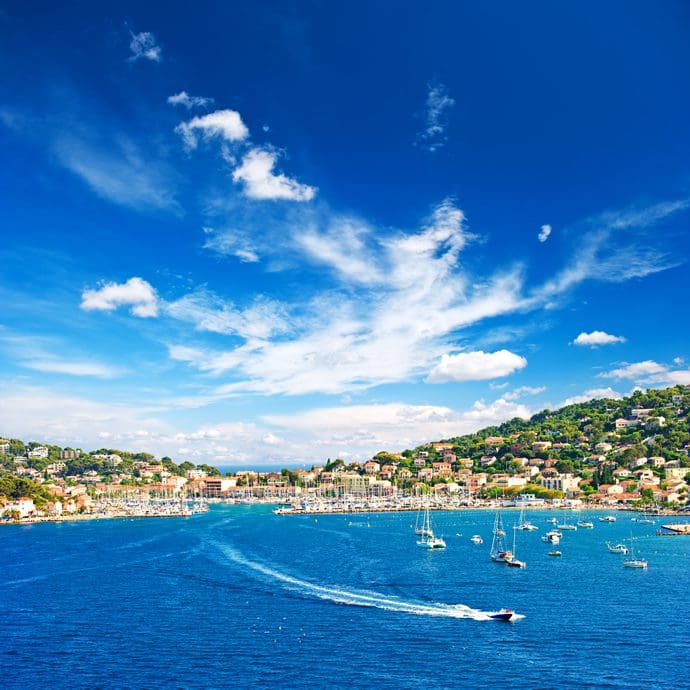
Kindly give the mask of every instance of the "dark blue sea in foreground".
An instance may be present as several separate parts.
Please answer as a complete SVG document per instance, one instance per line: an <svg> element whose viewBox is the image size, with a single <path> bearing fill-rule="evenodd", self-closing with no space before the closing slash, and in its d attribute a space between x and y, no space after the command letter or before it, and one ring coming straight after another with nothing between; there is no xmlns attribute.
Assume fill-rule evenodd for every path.
<svg viewBox="0 0 690 690"><path fill-rule="evenodd" d="M433 521L448 543L446 551L428 552L415 546L414 514L275 516L267 506L213 506L208 514L186 518L115 520L0 527L0 668L3 688L233 688L454 688L689 688L688 649L690 634L690 537L654 537L655 525L639 525L620 512L616 524L595 523L594 529L563 533L560 558L546 556L551 547L540 540L555 513L539 511L528 516L541 530L519 534L516 556L527 561L526 570L511 569L488 560L494 514L487 511L433 513ZM650 561L648 571L624 570L622 557L607 552L604 542L627 539L633 530L640 553ZM506 606L525 616L512 623L486 620L486 613ZM468 541L477 532L486 540L480 547ZM504 513L507 527L518 514Z"/></svg>

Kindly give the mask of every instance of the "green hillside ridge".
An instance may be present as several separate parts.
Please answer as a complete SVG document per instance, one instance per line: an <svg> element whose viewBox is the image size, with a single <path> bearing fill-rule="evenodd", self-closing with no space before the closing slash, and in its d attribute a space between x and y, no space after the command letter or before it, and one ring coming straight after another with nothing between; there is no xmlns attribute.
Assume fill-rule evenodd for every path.
<svg viewBox="0 0 690 690"><path fill-rule="evenodd" d="M520 472L523 468L516 458L556 460L554 467L560 472L574 472L590 478L594 489L599 483L611 483L611 472L618 467L631 467L638 459L659 457L677 466L690 468L690 416L690 386L675 386L668 389L640 391L621 399L602 398L571 405L555 410L543 410L529 419L515 418L500 425L487 427L471 434L443 439L435 443L450 443L455 457L472 459L472 470L493 474L499 472ZM430 443L402 453L407 462L426 452L431 462L441 459L441 453ZM616 429L616 419L635 420L634 413L640 421L636 426ZM550 442L552 447L533 450L533 443ZM492 465L482 465L482 457L496 457ZM611 444L609 448L597 452L597 444ZM663 466L652 470L659 476L664 477ZM606 461L603 468L597 469L603 455Z"/></svg>

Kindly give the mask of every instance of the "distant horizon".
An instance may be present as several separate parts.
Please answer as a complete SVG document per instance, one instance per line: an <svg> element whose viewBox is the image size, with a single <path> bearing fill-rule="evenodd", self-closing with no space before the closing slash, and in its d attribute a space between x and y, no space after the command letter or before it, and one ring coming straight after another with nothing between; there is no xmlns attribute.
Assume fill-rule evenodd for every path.
<svg viewBox="0 0 690 690"><path fill-rule="evenodd" d="M62 5L10 0L0 13L0 57L6 67L0 101L0 138L6 162L0 173L4 195L0 335L0 420L18 436L78 447L135 447L155 455L226 466L304 462L318 465L327 457L353 460L465 433L575 401L624 396L637 388L690 383L690 325L675 305L690 281L690 73L687 69L690 17L688 3L455 3L363 3L239 3L157 7L128 1Z"/></svg>

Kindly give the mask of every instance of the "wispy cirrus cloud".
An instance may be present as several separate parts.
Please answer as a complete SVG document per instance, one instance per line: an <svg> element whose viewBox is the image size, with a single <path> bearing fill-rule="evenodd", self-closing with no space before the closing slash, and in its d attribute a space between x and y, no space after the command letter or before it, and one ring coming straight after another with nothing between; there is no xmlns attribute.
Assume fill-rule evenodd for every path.
<svg viewBox="0 0 690 690"><path fill-rule="evenodd" d="M596 330L589 333L585 332L581 332L571 343L578 346L598 347L599 346L626 342L626 337L609 334L603 331Z"/></svg>
<svg viewBox="0 0 690 690"><path fill-rule="evenodd" d="M424 115L425 121L425 127L417 136L417 143L428 151L433 152L444 146L447 140L446 133L448 111L455 105L455 101L449 94L447 87L439 82L429 82Z"/></svg>
<svg viewBox="0 0 690 690"><path fill-rule="evenodd" d="M210 227L204 227L203 230L205 237L203 248L214 252L222 256L234 256L239 259L241 263L256 263L260 261L260 257L256 250L246 236L233 230L219 231Z"/></svg>
<svg viewBox="0 0 690 690"><path fill-rule="evenodd" d="M309 301L286 306L293 328L287 336L254 342L240 353L233 350L222 352L202 348L175 354L200 370L226 374L232 381L217 387L218 395L236 395L242 392L297 394L316 392L341 393L391 382L397 382L425 375L448 350L455 331L486 318L518 308L520 283L518 274L505 272L470 286L458 267L459 254L471 237L464 225L464 214L448 199L438 205L425 225L417 232L377 236L374 230L347 217L341 233L336 219L324 233L314 228L295 232L294 247L337 276L346 291L339 289L313 296ZM356 296L348 292L350 287L357 289Z"/></svg>
<svg viewBox="0 0 690 690"><path fill-rule="evenodd" d="M558 297L587 280L617 283L648 276L680 265L684 261L662 245L663 236L651 231L661 222L668 221L677 214L690 209L690 199L659 202L646 207L636 207L615 211L608 211L586 219L577 225L577 243L568 264L554 276L532 291L531 298L539 302Z"/></svg>
<svg viewBox="0 0 690 690"><path fill-rule="evenodd" d="M154 35L149 32L140 32L136 34L132 33L131 36L130 47L131 53L129 60L133 62L143 59L149 60L155 62L160 62L162 59L162 51L160 47L157 43Z"/></svg>
<svg viewBox="0 0 690 690"><path fill-rule="evenodd" d="M200 289L175 301L167 302L164 307L165 313L170 317L193 324L197 330L228 335L237 335L248 340L268 338L273 335L288 332L290 328L289 317L283 305L278 302L264 298L257 298L250 307L239 309L206 289Z"/></svg>
<svg viewBox="0 0 690 690"><path fill-rule="evenodd" d="M67 354L59 355L55 352L60 350L64 352L67 348L66 344L54 336L44 336L20 334L0 328L0 347L8 358L13 359L23 368L35 371L79 377L91 377L108 379L118 377L125 373L123 369L100 362L90 356L85 357L80 354L71 357Z"/></svg>
<svg viewBox="0 0 690 690"><path fill-rule="evenodd" d="M222 342L168 342L170 357L220 381L207 396L209 400L251 393L265 395L342 394L391 383L411 381L480 380L509 375L525 367L526 358L509 350L479 351L463 342L469 327L495 317L541 309L582 282L597 277L598 255L590 253L587 271L578 271L582 255L577 253L569 266L537 288L526 291L522 266L498 267L493 275L473 276L460 259L474 236L468 231L464 214L451 199L443 200L417 230L406 232L376 228L352 215L340 216L329 211L315 213L313 208L280 227L280 239L273 248L267 240L261 251L293 254L302 271L306 257L315 268L325 271L333 283L270 302L266 321L280 325L269 332L260 330L251 314L253 304L231 305L200 290L158 307L166 317L193 324L197 333L212 332L233 337L224 347ZM605 260L610 260L618 245L612 243ZM237 246L225 246L224 252L235 251Z"/></svg>
<svg viewBox="0 0 690 690"><path fill-rule="evenodd" d="M20 361L21 366L33 370L48 373L64 374L72 376L78 376L102 378L110 379L119 376L123 373L122 369L115 367L92 361L71 361L48 356L40 358L31 358Z"/></svg>
<svg viewBox="0 0 690 690"><path fill-rule="evenodd" d="M152 155L147 155L138 144L126 137L116 137L107 143L98 140L88 131L82 129L82 136L78 137L75 133L61 133L54 139L52 148L60 164L80 178L99 196L111 202L138 210L164 210L179 212L180 206L176 198L174 175L167 165Z"/></svg>

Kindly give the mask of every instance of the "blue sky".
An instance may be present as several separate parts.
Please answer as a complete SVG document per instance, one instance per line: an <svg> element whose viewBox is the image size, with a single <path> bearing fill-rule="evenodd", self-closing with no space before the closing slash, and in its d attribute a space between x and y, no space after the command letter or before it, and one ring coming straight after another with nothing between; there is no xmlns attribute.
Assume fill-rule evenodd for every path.
<svg viewBox="0 0 690 690"><path fill-rule="evenodd" d="M331 456L358 460L381 449L398 450L573 401L690 381L689 325L685 307L690 246L690 9L686 2L660 3L363 3L264 2L152 4L7 2L0 14L0 117L2 228L0 291L1 434L88 448L117 447L224 465L317 462Z"/></svg>

